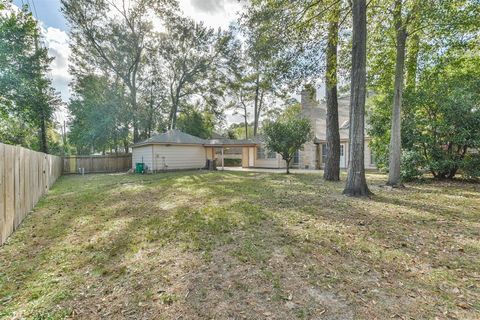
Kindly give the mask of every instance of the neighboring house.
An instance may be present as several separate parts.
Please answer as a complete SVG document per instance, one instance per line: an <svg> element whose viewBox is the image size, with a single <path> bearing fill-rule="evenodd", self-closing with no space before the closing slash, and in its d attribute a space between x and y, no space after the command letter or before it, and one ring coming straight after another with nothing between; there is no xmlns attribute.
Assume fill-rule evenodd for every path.
<svg viewBox="0 0 480 320"><path fill-rule="evenodd" d="M327 151L326 144L326 105L325 101L319 102L316 99L316 94L314 90L309 91L305 90L301 92L301 101L302 115L311 120L314 133L314 139L304 145L303 150L298 151L292 162L292 167L296 168L311 169L322 169L326 160ZM340 168L346 168L348 163L349 117L349 110L350 96L343 96L338 99L338 106L340 133ZM261 137L257 137L255 141L257 143L255 161L255 167L272 168L284 168L286 165L279 154L266 151ZM375 160L369 146L370 139L367 134L365 137L365 168L376 168Z"/></svg>

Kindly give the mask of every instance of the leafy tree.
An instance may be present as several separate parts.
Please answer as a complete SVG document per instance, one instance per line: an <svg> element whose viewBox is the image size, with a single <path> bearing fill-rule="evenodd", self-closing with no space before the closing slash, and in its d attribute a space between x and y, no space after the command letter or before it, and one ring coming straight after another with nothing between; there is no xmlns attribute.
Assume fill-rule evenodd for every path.
<svg viewBox="0 0 480 320"><path fill-rule="evenodd" d="M411 150L416 151L423 158L421 162L434 177L440 179L453 179L460 169L471 172L470 163L476 162L475 157L469 156L469 152L480 149L480 55L474 50L460 56L456 55L447 57L442 63L428 69L421 75L415 96L414 101L416 107L412 123L414 127L415 137L413 141Z"/></svg>
<svg viewBox="0 0 480 320"><path fill-rule="evenodd" d="M286 173L289 174L290 163L294 156L295 152L302 148L305 143L313 138L311 120L300 117L300 109L298 106L294 106L287 109L285 113L278 119L272 122L266 122L264 125L263 130L265 137L266 149L279 153L286 162Z"/></svg>
<svg viewBox="0 0 480 320"><path fill-rule="evenodd" d="M234 85L232 89L241 104L234 107L242 109L246 124L249 122L247 118L251 115L253 126L253 136L258 134L262 118L266 116L270 108L275 105L281 99L285 98L284 90L287 85L286 76L289 71L289 66L293 66L294 54L287 57L282 56L289 46L287 40L278 32L283 26L278 21L281 3L260 0L253 1L239 20L239 28L242 40L236 47L235 72ZM285 37L286 29L284 29L283 35Z"/></svg>
<svg viewBox="0 0 480 320"><path fill-rule="evenodd" d="M204 106L213 113L217 112L218 100L224 93L218 89L219 76L218 70L223 52L224 41L222 34L216 34L214 30L194 21L189 18L175 16L165 20L165 31L159 35L159 41L153 49L156 53L156 60L153 60L156 79L159 83L164 83L166 88L166 102L169 106L168 127L173 130L177 125L177 117L182 107L201 101Z"/></svg>
<svg viewBox="0 0 480 320"><path fill-rule="evenodd" d="M353 1L352 12L353 19L352 36L352 64L351 87L349 140L349 148L348 171L346 185L343 194L350 196L367 196L371 194L366 182L364 162L364 130L365 122L364 118L365 114L366 76L366 41L367 35L366 12L366 0Z"/></svg>
<svg viewBox="0 0 480 320"><path fill-rule="evenodd" d="M326 86L326 103L327 107L326 128L326 138L329 151L325 164L324 177L328 180L339 180L340 166L340 141L338 117L338 110L337 87L339 74L342 69L347 69L350 63L338 63L338 51L349 46L345 36L341 37L342 32L350 32L344 22L350 13L348 1L336 0L317 1L307 0L294 1L282 0L265 1L261 0L252 1L252 8L249 13L253 22L264 26L267 43L276 43L277 59L284 62L275 64L276 68L282 67L281 71L283 82L293 87L303 84L317 81L322 76Z"/></svg>
<svg viewBox="0 0 480 320"><path fill-rule="evenodd" d="M123 145L126 152L128 151L129 139L128 140L129 131L125 125L128 121L122 112L126 103L125 92L120 81L115 82L111 82L104 76L87 75L87 76L77 79L74 85L74 95L69 104L69 109L71 116L69 139L72 144L76 147L78 154L88 154L94 151L100 151L104 153L108 150L113 149L118 152L119 145Z"/></svg>
<svg viewBox="0 0 480 320"><path fill-rule="evenodd" d="M124 111L129 113L133 130L133 140L137 143L140 139L140 133L139 123L140 111L138 95L141 84L139 82L139 74L144 70L146 50L154 34L151 16L162 16L172 8L172 2L168 0L161 1L141 0L129 1L125 0L117 1L100 0L96 1L84 0L62 0L62 11L71 25L70 35L72 39L72 49L74 61L72 68L72 73L82 75L94 73L99 70L104 73L108 73L111 77L120 79L129 90L129 109Z"/></svg>
<svg viewBox="0 0 480 320"><path fill-rule="evenodd" d="M251 123L247 123L247 127L246 128L244 123L232 123L228 129L229 136L234 139L245 139L245 137L253 137L253 126Z"/></svg>
<svg viewBox="0 0 480 320"><path fill-rule="evenodd" d="M478 4L470 0L439 1L395 0L393 6L391 1L376 0L372 2L370 16L372 35L370 39L370 62L371 70L370 84L374 92L383 98L374 98L375 110L379 110L390 104L390 114L384 113L384 119L391 122L391 126L384 131L389 140L389 172L388 185L400 185L402 145L409 144L409 138L412 134L410 122L412 111L405 98L404 91L405 84L407 89L406 97L415 92L418 65L422 65L421 55L427 52L436 55L446 52L448 47L461 43L462 34L474 31L473 27L478 19L474 18L478 13ZM376 140L377 148L381 149L378 138ZM379 131L378 122L377 127L374 131ZM381 114L376 114L377 119Z"/></svg>
<svg viewBox="0 0 480 320"><path fill-rule="evenodd" d="M391 2L375 1L371 7L369 19L372 31L369 40L369 63L370 70L369 85L370 91L375 93L369 102L370 126L369 132L372 137L371 147L375 152L380 167L385 168L395 166L394 170L390 169L392 181L398 181L398 166L401 162L397 156L412 149L416 135L413 121L416 105L413 99L416 94L417 83L420 75L424 69L437 63L437 60L452 48L465 46L478 29L478 7L473 1L465 0L435 1L429 2L407 1L397 2L396 7L391 8ZM399 129L401 133L401 144L396 142L400 134ZM390 161L394 150L395 159ZM391 139L396 140L392 148ZM392 137L391 132L395 133L396 137ZM400 64L404 64L403 72ZM404 151L398 151L401 146ZM400 81L400 77L407 79ZM395 123L395 130L391 129Z"/></svg>
<svg viewBox="0 0 480 320"><path fill-rule="evenodd" d="M0 16L0 76L0 135L1 140L8 143L17 144L44 152L49 152L48 143L48 130L53 124L53 113L60 101L53 89L48 74L50 64L52 60L48 55L47 49L39 46L39 27L36 21L28 11L28 7L24 6L21 11L13 10L9 3L3 3L5 9Z"/></svg>
<svg viewBox="0 0 480 320"><path fill-rule="evenodd" d="M253 130L251 133L249 129L250 107L247 99L246 78L245 80L246 68L246 64L243 55L242 44L234 28L229 31L229 40L226 49L225 54L227 58L225 67L227 74L225 78L226 88L226 92L230 95L231 99L226 109L231 109L234 111L234 115L241 115L243 118L243 134L237 137L247 139L251 136L253 136ZM237 132L231 134L235 135L239 133L238 127L236 124L231 129Z"/></svg>
<svg viewBox="0 0 480 320"><path fill-rule="evenodd" d="M190 107L179 115L177 124L177 128L182 131L195 136L206 139L210 139L214 128L214 120L212 115L207 112L202 113L194 108Z"/></svg>

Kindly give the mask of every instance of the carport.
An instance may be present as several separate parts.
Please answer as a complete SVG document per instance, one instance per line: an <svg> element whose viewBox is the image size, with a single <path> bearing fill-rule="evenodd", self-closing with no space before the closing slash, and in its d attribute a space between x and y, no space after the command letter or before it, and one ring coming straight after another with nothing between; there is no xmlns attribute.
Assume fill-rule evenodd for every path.
<svg viewBox="0 0 480 320"><path fill-rule="evenodd" d="M225 148L242 148L242 167L245 168L249 167L253 167L255 162L255 147L258 145L254 142L249 140L223 139L213 139L208 141L204 145L207 155L207 159L214 160L216 155L216 149L221 149L221 166L224 171L225 164L224 162Z"/></svg>

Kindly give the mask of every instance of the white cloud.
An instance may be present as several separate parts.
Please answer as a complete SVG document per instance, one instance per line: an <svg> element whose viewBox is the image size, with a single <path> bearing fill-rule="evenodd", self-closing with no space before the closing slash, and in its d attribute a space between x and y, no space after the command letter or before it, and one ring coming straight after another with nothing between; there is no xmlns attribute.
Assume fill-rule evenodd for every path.
<svg viewBox="0 0 480 320"><path fill-rule="evenodd" d="M194 9L201 11L207 12L214 13L218 11L224 11L224 1L220 0L190 0L190 3Z"/></svg>
<svg viewBox="0 0 480 320"><path fill-rule="evenodd" d="M68 102L71 95L69 84L73 77L69 74L68 65L69 58L71 51L69 45L69 36L65 31L51 27L45 28L41 22L41 26L43 38L43 43L48 49L49 56L54 58L50 65L50 71L49 75L52 80L52 84L56 91L60 92L63 102ZM55 112L54 117L57 123L61 124L68 119L68 110L63 106L62 106Z"/></svg>
<svg viewBox="0 0 480 320"><path fill-rule="evenodd" d="M50 75L55 89L60 92L63 101L67 101L70 97L70 91L68 85L72 78L68 70L68 59L71 51L68 44L69 38L66 32L56 28L50 27L41 29L44 37L45 46L48 48L49 55L54 58L51 64L51 70Z"/></svg>
<svg viewBox="0 0 480 320"><path fill-rule="evenodd" d="M207 26L225 29L233 22L237 20L238 15L236 14L242 10L244 3L243 4L239 1L235 0L180 0L179 2L181 10L188 16L192 18L196 21L203 21Z"/></svg>

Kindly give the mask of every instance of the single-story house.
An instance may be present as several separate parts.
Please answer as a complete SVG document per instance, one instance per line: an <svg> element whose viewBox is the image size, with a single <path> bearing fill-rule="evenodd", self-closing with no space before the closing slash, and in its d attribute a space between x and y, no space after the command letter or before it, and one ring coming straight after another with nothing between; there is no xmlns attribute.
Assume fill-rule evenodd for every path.
<svg viewBox="0 0 480 320"><path fill-rule="evenodd" d="M142 142L134 144L132 148L132 166L139 162L144 163L148 171L156 171L205 168L208 160L217 160L217 166L222 166L226 156L224 152L228 147L240 157L239 153L241 149L241 163L244 168L252 167L265 168L286 168L286 163L279 154L266 150L262 137L258 136L251 140L240 140L220 138L207 140L187 134L178 130L172 130L156 135ZM292 168L313 169L323 169L328 151L326 147L326 103L317 101L315 91L311 89L302 91L301 97L302 114L312 121L312 125L314 129L314 139L306 143L302 149L297 152L291 164ZM340 130L340 168L346 168L348 163L349 121L349 96L345 96L338 99L338 106ZM375 159L369 146L370 138L366 134L365 139L365 168L376 169Z"/></svg>
<svg viewBox="0 0 480 320"><path fill-rule="evenodd" d="M213 160L217 158L217 149L222 156L224 148L242 147L242 166L246 167L253 166L253 154L257 144L249 140L221 139L216 139L206 140L183 132L178 130L170 130L164 133L158 134L144 141L137 143L132 146L132 168L135 168L136 163L144 163L146 170L150 172L172 170L195 169L205 168L207 164L207 160ZM222 165L222 158L220 155L220 164L217 160L217 165Z"/></svg>

